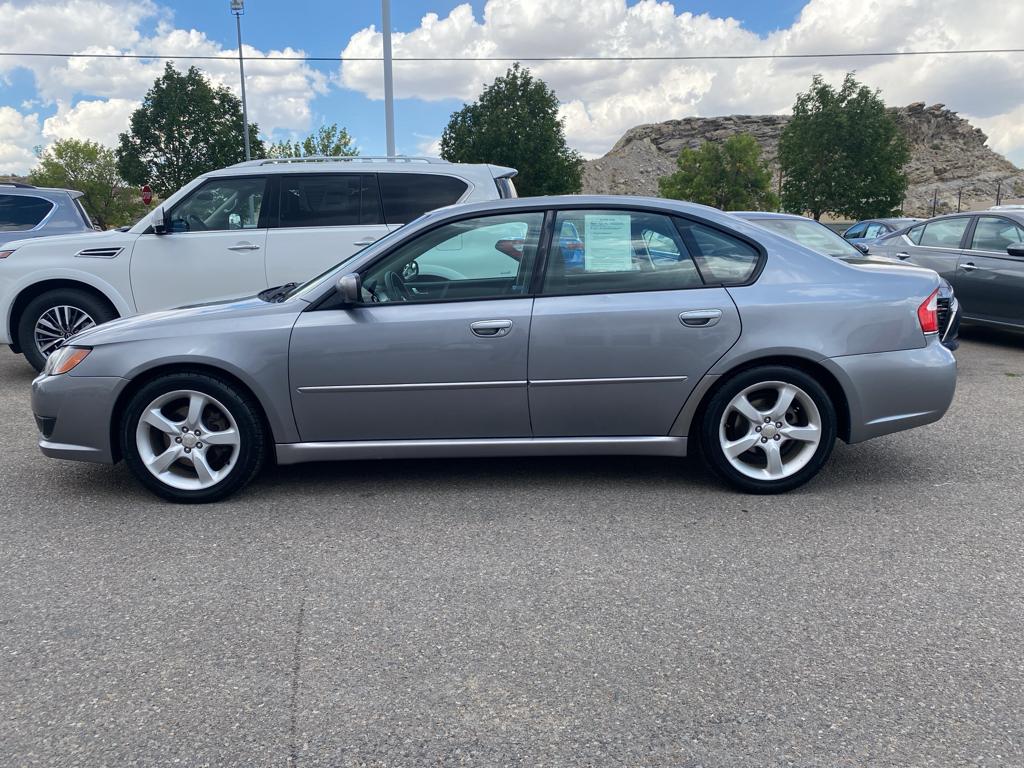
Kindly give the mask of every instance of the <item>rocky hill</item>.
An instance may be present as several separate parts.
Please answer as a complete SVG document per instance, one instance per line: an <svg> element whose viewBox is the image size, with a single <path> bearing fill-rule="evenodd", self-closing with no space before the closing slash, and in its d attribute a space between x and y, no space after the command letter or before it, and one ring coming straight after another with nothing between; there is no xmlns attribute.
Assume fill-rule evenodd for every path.
<svg viewBox="0 0 1024 768"><path fill-rule="evenodd" d="M927 107L923 102L892 110L910 142L911 158L906 168L909 182L904 208L908 215L929 215L937 191L939 212L956 210L958 189L963 209L987 208L995 203L998 188L1001 184L1002 203L1024 195L1024 171L986 146L986 135L940 103ZM747 116L735 115L723 117L692 117L639 126L629 130L606 155L585 164L583 191L589 193L657 195L659 177L673 172L677 155L683 147L697 148L704 140L721 141L736 133L748 133L756 138L778 181L776 163L778 139L790 117L783 115Z"/></svg>

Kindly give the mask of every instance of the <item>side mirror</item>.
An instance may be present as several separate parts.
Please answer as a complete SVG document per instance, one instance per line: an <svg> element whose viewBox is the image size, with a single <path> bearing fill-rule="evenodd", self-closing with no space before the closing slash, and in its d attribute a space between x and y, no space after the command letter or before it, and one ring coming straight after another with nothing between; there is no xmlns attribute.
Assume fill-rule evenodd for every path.
<svg viewBox="0 0 1024 768"><path fill-rule="evenodd" d="M171 227L170 216L165 208L161 207L155 210L153 216L153 222L152 226L154 235L164 235L172 232Z"/></svg>
<svg viewBox="0 0 1024 768"><path fill-rule="evenodd" d="M351 273L341 276L337 281L336 288L342 299L343 304L347 306L360 304L362 301L362 293L361 278L358 273Z"/></svg>
<svg viewBox="0 0 1024 768"><path fill-rule="evenodd" d="M869 254L869 246L863 243L854 243L854 245L861 253L865 254Z"/></svg>
<svg viewBox="0 0 1024 768"><path fill-rule="evenodd" d="M1020 258L1024 258L1024 244L1017 243L1011 245L1007 247L1007 253L1012 256Z"/></svg>

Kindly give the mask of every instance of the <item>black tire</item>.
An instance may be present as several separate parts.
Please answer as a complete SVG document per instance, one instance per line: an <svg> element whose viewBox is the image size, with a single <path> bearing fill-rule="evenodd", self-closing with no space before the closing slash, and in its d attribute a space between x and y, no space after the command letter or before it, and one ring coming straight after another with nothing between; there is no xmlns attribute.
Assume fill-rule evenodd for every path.
<svg viewBox="0 0 1024 768"><path fill-rule="evenodd" d="M30 301L20 316L17 331L18 343L23 354L30 364L39 372L43 369L46 359L37 346L35 338L35 327L41 316L54 307L65 306L73 307L90 316L97 325L107 322L117 317L117 313L106 301L87 291L73 288L58 288L41 294Z"/></svg>
<svg viewBox="0 0 1024 768"><path fill-rule="evenodd" d="M119 430L121 450L128 466L137 479L153 493L166 500L178 503L209 503L224 499L248 484L258 474L266 460L268 437L258 404L246 393L239 392L235 386L212 375L201 373L185 372L160 376L142 387L130 399L124 411ZM147 468L140 454L136 439L136 430L144 410L159 397L179 390L192 390L212 397L226 408L237 425L240 441L235 465L225 477L211 487L193 490L177 488L162 482Z"/></svg>
<svg viewBox="0 0 1024 768"><path fill-rule="evenodd" d="M736 489L752 494L775 494L789 491L805 484L817 474L828 459L833 449L837 433L837 419L835 407L826 391L816 379L801 370L786 366L772 365L745 370L732 377L716 392L708 403L698 428L702 455L714 472ZM782 382L796 386L809 396L818 411L821 423L820 440L813 454L803 467L787 477L775 480L762 480L745 475L731 464L725 453L720 436L720 429L726 410L735 397L745 390L762 382Z"/></svg>

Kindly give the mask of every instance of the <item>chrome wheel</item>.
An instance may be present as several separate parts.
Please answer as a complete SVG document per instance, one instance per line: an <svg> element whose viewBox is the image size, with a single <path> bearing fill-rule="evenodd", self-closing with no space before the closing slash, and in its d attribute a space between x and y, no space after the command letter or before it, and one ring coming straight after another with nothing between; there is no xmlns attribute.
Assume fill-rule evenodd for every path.
<svg viewBox="0 0 1024 768"><path fill-rule="evenodd" d="M241 445L240 431L234 417L224 405L210 395L192 390L177 390L162 395L150 403L142 412L136 430L136 445L143 464L152 475L165 485L181 490L201 490L213 487L228 476L237 463Z"/></svg>
<svg viewBox="0 0 1024 768"><path fill-rule="evenodd" d="M49 356L62 342L81 331L96 325L94 318L85 311L78 307L67 305L58 305L48 309L37 319L34 330L34 337L36 346L39 352L44 358Z"/></svg>
<svg viewBox="0 0 1024 768"><path fill-rule="evenodd" d="M770 481L784 479L797 473L811 461L821 441L822 433L822 422L820 413L812 398L802 389L790 383L779 381L765 381L745 388L731 400L723 413L719 427L719 439L724 456L731 466L749 478Z"/></svg>

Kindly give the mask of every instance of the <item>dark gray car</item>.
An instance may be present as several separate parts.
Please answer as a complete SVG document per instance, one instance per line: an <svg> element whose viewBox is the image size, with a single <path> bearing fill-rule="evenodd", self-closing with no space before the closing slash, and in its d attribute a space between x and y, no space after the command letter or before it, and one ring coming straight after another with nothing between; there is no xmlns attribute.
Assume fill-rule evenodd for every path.
<svg viewBox="0 0 1024 768"><path fill-rule="evenodd" d="M263 463L406 457L614 454L684 456L696 446L719 475L747 492L776 493L797 487L818 473L838 437L851 443L937 421L952 402L956 362L938 338L938 277L928 270L845 264L715 209L667 200L626 197L570 196L462 205L427 214L302 286L272 289L250 299L126 318L81 333L49 358L45 371L33 384L33 405L44 455L106 464L124 458L142 483L168 500L200 502L221 498L248 483Z"/></svg>
<svg viewBox="0 0 1024 768"><path fill-rule="evenodd" d="M954 214L937 217L900 231L870 244L870 253L888 256L933 269L952 284L962 308L964 321L1000 327L1024 329L1024 211L1005 210Z"/></svg>

